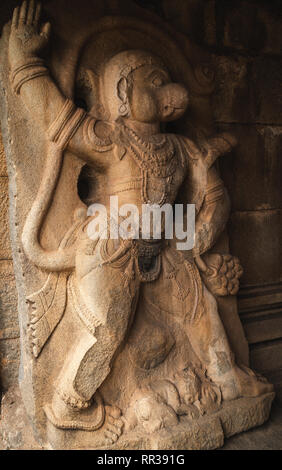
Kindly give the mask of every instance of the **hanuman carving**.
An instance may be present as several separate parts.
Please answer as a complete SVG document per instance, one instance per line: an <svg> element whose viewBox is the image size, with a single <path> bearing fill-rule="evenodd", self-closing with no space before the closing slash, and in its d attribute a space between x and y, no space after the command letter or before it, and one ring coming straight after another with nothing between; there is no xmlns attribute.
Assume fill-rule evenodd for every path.
<svg viewBox="0 0 282 470"><path fill-rule="evenodd" d="M173 82L165 60L149 50L127 48L108 57L100 65L95 78L99 86L99 101L89 109L66 98L53 78L43 57L51 35L50 23L41 24L41 3L25 2L13 12L8 51L11 87L28 110L31 125L39 127L45 136L47 155L39 190L26 219L22 233L22 246L30 263L49 275L45 283L38 292L28 294L29 315L28 334L31 355L37 364L46 356L50 362L52 381L51 391L43 404L45 420L54 431L71 432L82 431L92 433L94 446L112 446L125 433L136 431L152 434L163 428L171 429L187 419L187 423L220 409L223 403L243 397L255 397L272 391L272 385L246 367L237 365L218 312L217 297L237 294L242 269L238 259L228 254L208 253L224 229L229 213L229 199L215 164L218 157L232 150L236 145L236 139L228 133L223 133L197 143L185 136L165 132L166 124L180 119L189 107L190 96L186 86ZM56 190L64 158L68 158L69 151L85 163L100 185L99 200L109 210L111 196L118 196L120 204L133 204L141 211L143 204L174 204L180 194L186 194L186 202L196 206L196 232L194 249L188 251L176 250L175 240L129 239L104 237L94 240L89 238L87 228L94 218L82 209L76 210L73 226L68 230L57 249L49 250L42 246L40 235ZM91 184L87 203L92 204L98 196ZM121 385L112 378L120 376Z"/></svg>

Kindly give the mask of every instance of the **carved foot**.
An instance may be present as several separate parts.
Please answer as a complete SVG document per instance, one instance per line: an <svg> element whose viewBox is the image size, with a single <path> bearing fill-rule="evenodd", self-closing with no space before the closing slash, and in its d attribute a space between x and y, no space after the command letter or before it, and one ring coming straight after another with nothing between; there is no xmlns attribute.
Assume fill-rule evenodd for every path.
<svg viewBox="0 0 282 470"><path fill-rule="evenodd" d="M265 378L248 368L244 366L235 366L233 372L234 370L234 379L230 381L231 380L226 380L226 382L222 383L221 386L222 395L224 400L232 400L241 397L257 397L267 393L273 392L274 388Z"/></svg>
<svg viewBox="0 0 282 470"><path fill-rule="evenodd" d="M93 404L90 402L83 402L82 400L61 398L56 392L51 405L47 404L44 408L45 413L49 421L56 427L62 429L68 429L90 431L95 431L101 428L105 421L105 408L101 397L99 393L95 393L95 398Z"/></svg>
<svg viewBox="0 0 282 470"><path fill-rule="evenodd" d="M102 399L98 391L93 398L96 403L86 402L82 403L75 399L69 400L63 399L56 393L53 400L52 405L49 404L44 407L45 414L52 425L59 429L70 430L79 430L91 432L95 432L95 446L99 447L104 446L112 445L118 440L122 433L124 425L124 421L121 416L121 410L114 406L104 406Z"/></svg>
<svg viewBox="0 0 282 470"><path fill-rule="evenodd" d="M240 385L240 391L241 396L248 397L254 397L262 395L268 393L273 392L274 388L273 385L268 382L267 379L248 368L244 366L236 367L239 381Z"/></svg>
<svg viewBox="0 0 282 470"><path fill-rule="evenodd" d="M114 406L106 406L105 409L106 416L104 425L102 431L103 429L105 439L105 443L109 445L114 444L119 438L123 432L124 422L123 418L121 417L121 413L120 409Z"/></svg>

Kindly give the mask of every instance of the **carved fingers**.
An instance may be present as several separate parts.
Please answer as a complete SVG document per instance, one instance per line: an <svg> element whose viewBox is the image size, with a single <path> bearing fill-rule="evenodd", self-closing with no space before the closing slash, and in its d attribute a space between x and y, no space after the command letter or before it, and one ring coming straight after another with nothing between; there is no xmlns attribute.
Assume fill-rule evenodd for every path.
<svg viewBox="0 0 282 470"><path fill-rule="evenodd" d="M41 19L42 5L41 3L37 3L34 14L34 23L37 27L38 26Z"/></svg>
<svg viewBox="0 0 282 470"><path fill-rule="evenodd" d="M19 17L18 26L21 25L25 24L27 13L27 1L24 1L21 6L20 8Z"/></svg>
<svg viewBox="0 0 282 470"><path fill-rule="evenodd" d="M12 29L19 29L32 28L38 32L39 30L39 26L41 18L42 7L41 3L39 3L34 0L28 2L25 0L21 6L15 8L13 13L12 22Z"/></svg>
<svg viewBox="0 0 282 470"><path fill-rule="evenodd" d="M37 56L47 45L50 35L50 23L47 23L41 26L41 14L42 8L41 3L31 0L28 2L25 0L20 7L15 8L12 19L10 39L9 42L9 60L11 65L17 64L25 61L26 58Z"/></svg>
<svg viewBox="0 0 282 470"><path fill-rule="evenodd" d="M207 264L208 268L206 272L202 273L203 278L206 285L213 294L219 296L236 295L239 289L239 280L243 273L243 271L238 258L231 255L212 254L205 257L205 263Z"/></svg>
<svg viewBox="0 0 282 470"><path fill-rule="evenodd" d="M33 25L35 10L35 4L34 0L31 0L28 5L27 8L26 12L25 23L29 25Z"/></svg>
<svg viewBox="0 0 282 470"><path fill-rule="evenodd" d="M21 6L15 8L13 15L12 22L12 27L17 29L23 26L37 26L40 19L41 9L41 4L35 2L35 0L28 2L25 0Z"/></svg>
<svg viewBox="0 0 282 470"><path fill-rule="evenodd" d="M19 20L20 7L16 7L14 10L12 20L12 29L17 28Z"/></svg>

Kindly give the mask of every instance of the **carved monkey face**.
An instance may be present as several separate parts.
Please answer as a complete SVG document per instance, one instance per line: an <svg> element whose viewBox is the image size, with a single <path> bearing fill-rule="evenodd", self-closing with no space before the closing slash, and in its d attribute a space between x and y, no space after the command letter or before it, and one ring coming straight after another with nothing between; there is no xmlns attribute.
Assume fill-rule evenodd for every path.
<svg viewBox="0 0 282 470"><path fill-rule="evenodd" d="M150 52L141 50L128 50L117 54L106 63L100 76L102 93L101 97L107 118L112 121L115 121L121 117L144 123L156 123L176 120L184 114L188 104L188 93L185 87L179 84L173 83L166 68L161 59L151 54Z"/></svg>
<svg viewBox="0 0 282 470"><path fill-rule="evenodd" d="M187 107L189 99L187 90L181 84L172 83L169 74L163 67L156 65L143 65L132 72L128 78L121 78L118 84L118 94L120 99L123 103L127 103L128 118L140 122L150 123L172 121L181 117L184 113Z"/></svg>

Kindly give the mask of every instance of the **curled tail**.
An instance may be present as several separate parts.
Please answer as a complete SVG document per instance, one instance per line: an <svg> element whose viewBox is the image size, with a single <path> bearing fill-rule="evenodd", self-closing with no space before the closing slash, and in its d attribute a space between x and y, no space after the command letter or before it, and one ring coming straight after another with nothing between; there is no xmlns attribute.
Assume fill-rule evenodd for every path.
<svg viewBox="0 0 282 470"><path fill-rule="evenodd" d="M63 159L63 148L52 142L48 142L47 160L39 189L37 195L26 220L22 235L22 242L25 253L29 260L42 270L52 272L71 271L74 267L74 261L75 255L73 246L67 247L61 245L57 250L45 250L41 245L39 239L41 229L45 218L49 210L58 181Z"/></svg>

